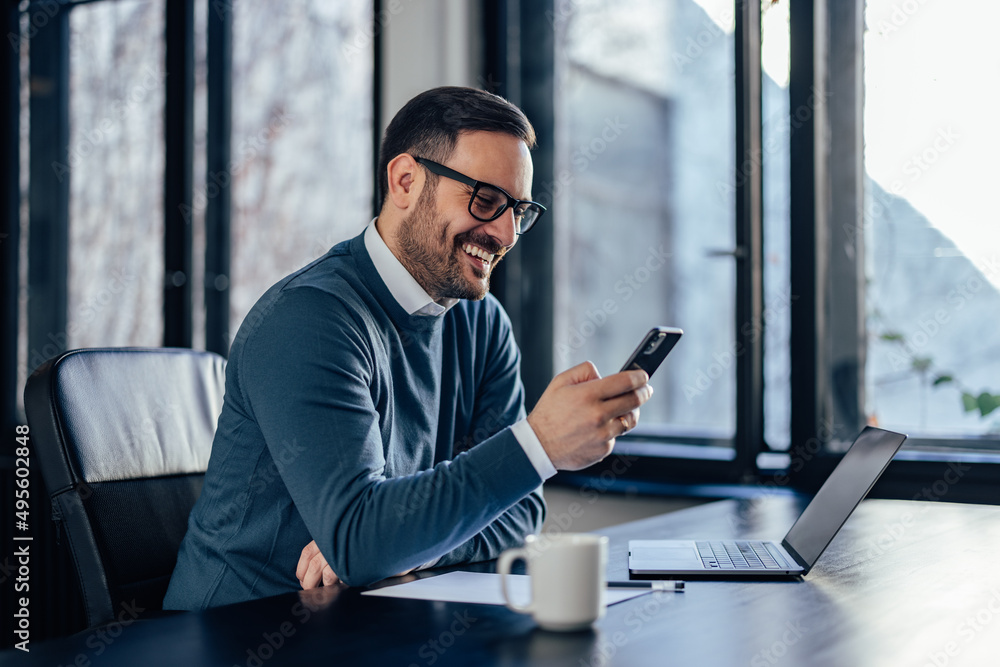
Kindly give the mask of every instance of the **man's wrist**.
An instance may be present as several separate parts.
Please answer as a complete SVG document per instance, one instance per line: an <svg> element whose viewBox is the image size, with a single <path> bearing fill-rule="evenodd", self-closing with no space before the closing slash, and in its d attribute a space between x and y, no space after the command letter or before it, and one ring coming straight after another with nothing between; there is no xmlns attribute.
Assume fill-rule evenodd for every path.
<svg viewBox="0 0 1000 667"><path fill-rule="evenodd" d="M543 482L556 474L556 469L549 458L536 434L526 418L511 426L511 431L529 459L531 463Z"/></svg>

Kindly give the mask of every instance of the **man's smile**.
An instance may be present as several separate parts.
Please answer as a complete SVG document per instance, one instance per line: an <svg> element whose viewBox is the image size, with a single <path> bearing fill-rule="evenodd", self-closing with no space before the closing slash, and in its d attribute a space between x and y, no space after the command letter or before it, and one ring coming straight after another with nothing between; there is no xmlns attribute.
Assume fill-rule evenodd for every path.
<svg viewBox="0 0 1000 667"><path fill-rule="evenodd" d="M490 265L496 255L479 246L469 243L464 243L461 248L468 254L474 257L481 259L486 266Z"/></svg>

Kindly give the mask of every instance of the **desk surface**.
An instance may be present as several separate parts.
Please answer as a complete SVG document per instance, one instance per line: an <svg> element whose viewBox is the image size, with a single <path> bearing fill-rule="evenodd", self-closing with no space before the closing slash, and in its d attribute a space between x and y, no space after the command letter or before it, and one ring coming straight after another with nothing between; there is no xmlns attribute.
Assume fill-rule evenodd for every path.
<svg viewBox="0 0 1000 667"><path fill-rule="evenodd" d="M30 657L16 650L0 653L0 662L58 665L240 665L248 667L309 664L448 665L662 665L666 664L770 667L775 665L844 666L996 665L1000 656L1000 507L874 500L864 501L807 578L782 582L690 581L686 593L656 593L614 605L591 632L555 635L538 629L529 618L496 606L363 597L358 589L335 588L289 594L211 610L135 621L63 639L31 645ZM801 510L801 501L786 496L718 502L604 530L611 538L609 578L627 578L626 553L629 538L781 537ZM492 563L464 568L488 571Z"/></svg>

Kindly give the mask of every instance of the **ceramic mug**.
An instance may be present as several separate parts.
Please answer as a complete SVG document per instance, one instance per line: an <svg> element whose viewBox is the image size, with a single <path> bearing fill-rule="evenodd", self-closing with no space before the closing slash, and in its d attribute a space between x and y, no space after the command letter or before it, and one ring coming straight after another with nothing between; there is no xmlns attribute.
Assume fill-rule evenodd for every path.
<svg viewBox="0 0 1000 667"><path fill-rule="evenodd" d="M540 627L548 630L569 631L585 629L604 615L606 607L606 568L608 555L608 537L588 534L561 534L557 535L528 535L524 547L507 550L500 555L496 570L501 576L501 587L507 606L515 611L531 614ZM530 580L531 598L529 604L521 605L512 601L508 589L508 577L512 563L523 558Z"/></svg>

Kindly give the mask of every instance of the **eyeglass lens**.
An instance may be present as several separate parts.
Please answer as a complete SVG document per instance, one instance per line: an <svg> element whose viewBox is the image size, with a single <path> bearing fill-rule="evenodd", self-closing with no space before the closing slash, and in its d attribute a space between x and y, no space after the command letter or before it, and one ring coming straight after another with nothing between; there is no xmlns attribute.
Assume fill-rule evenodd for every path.
<svg viewBox="0 0 1000 667"><path fill-rule="evenodd" d="M508 203L507 195L495 188L487 184L479 184L470 203L470 212L478 219L485 221L496 219L501 214ZM514 209L514 217L519 229L525 231L530 227L541 212L537 207L527 202L519 202Z"/></svg>

